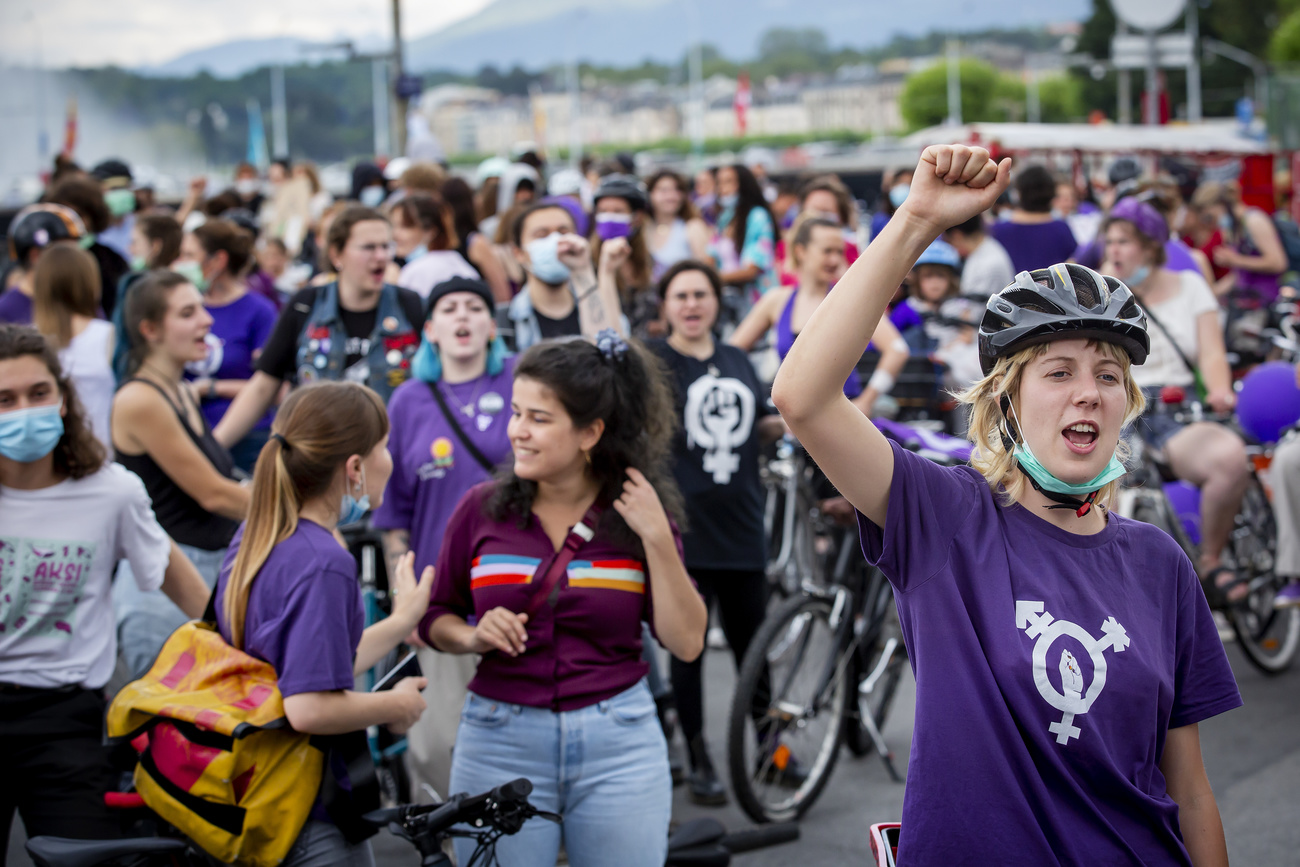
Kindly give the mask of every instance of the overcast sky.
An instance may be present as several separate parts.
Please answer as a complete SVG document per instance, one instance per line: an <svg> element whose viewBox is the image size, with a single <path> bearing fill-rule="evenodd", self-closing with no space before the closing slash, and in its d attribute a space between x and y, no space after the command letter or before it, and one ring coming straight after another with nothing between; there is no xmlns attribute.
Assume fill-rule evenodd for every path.
<svg viewBox="0 0 1300 867"><path fill-rule="evenodd" d="M232 40L288 36L325 40L341 37L391 36L391 0L106 0L0 0L0 63L29 66L36 63L38 55L46 67L117 65L129 67L161 63L192 50ZM491 0L403 0L403 33L407 39L424 35L483 9Z"/></svg>

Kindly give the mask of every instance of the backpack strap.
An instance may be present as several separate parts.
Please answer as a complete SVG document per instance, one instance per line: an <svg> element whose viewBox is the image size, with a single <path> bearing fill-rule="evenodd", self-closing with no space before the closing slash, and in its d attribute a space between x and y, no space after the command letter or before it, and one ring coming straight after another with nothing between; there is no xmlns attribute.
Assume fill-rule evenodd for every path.
<svg viewBox="0 0 1300 867"><path fill-rule="evenodd" d="M537 588L524 611L531 618L546 603L553 605L558 594L558 583L581 545L593 539L602 509L593 504L578 523L572 528L560 550L555 554L547 568L544 579Z"/></svg>

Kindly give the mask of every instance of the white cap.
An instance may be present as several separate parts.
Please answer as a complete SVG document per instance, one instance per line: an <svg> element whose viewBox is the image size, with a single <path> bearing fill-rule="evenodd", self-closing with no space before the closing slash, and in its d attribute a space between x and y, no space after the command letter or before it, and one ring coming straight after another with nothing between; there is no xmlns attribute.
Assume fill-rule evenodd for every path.
<svg viewBox="0 0 1300 867"><path fill-rule="evenodd" d="M574 195L580 194L584 181L582 174L577 169L565 168L554 173L550 178L548 184L548 193L553 196Z"/></svg>
<svg viewBox="0 0 1300 867"><path fill-rule="evenodd" d="M385 178L390 181L397 181L401 176L410 166L412 161L408 158L404 156L400 156L394 158L387 163L383 172Z"/></svg>

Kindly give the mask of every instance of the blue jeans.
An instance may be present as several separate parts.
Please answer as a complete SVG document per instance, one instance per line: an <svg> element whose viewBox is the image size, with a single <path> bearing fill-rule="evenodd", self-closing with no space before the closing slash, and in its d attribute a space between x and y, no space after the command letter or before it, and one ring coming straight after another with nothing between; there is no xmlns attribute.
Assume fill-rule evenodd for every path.
<svg viewBox="0 0 1300 867"><path fill-rule="evenodd" d="M530 800L537 808L563 815L562 826L537 817L526 823L518 835L503 837L496 848L502 867L553 867L562 841L572 867L662 867L666 858L672 791L666 745L649 688L643 680L612 698L575 711L561 712L498 702L470 693L464 705L452 761L450 791L477 794L522 776L534 784ZM454 845L459 864L467 864L476 844L459 838Z"/></svg>
<svg viewBox="0 0 1300 867"><path fill-rule="evenodd" d="M128 560L119 563L112 594L116 614L119 650L133 680L147 672L168 637L189 618L160 590L145 593L138 588ZM210 551L177 543L180 549L192 563L209 587L214 587L226 554L226 548Z"/></svg>

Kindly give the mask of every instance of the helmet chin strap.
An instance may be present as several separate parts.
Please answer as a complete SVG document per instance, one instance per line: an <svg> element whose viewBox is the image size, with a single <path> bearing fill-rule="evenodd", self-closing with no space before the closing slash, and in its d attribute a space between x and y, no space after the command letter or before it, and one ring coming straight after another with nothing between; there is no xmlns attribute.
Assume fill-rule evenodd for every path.
<svg viewBox="0 0 1300 867"><path fill-rule="evenodd" d="M1091 492L1086 498L1080 499L1071 495L1054 492L1042 487L1017 459L1016 466L1035 490L1056 504L1043 507L1049 510L1071 509L1075 511L1076 516L1081 518L1087 515L1091 510L1099 490ZM1013 452L1016 444L1011 434L1008 426L1010 422L1008 415L1015 416L1009 397L1003 395L1000 402L1003 418L1001 433L1004 449L1009 453Z"/></svg>

